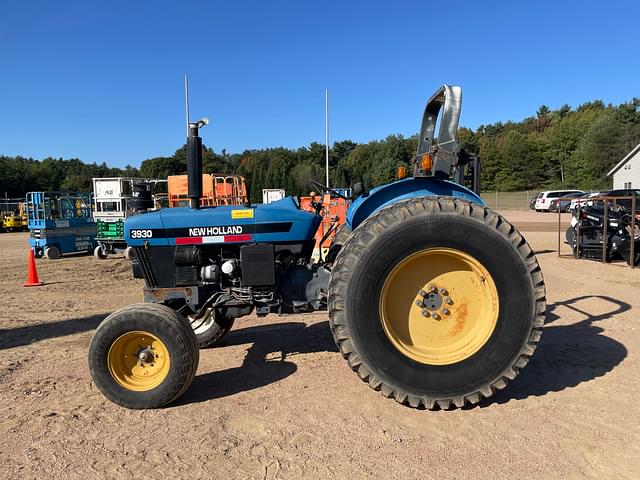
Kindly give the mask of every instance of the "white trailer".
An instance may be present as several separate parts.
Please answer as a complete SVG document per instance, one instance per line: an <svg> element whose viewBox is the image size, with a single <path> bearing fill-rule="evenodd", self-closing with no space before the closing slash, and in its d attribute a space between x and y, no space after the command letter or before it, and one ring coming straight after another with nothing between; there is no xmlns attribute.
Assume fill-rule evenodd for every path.
<svg viewBox="0 0 640 480"><path fill-rule="evenodd" d="M263 197L263 203L266 204L274 202L282 199L286 196L284 189L262 189Z"/></svg>
<svg viewBox="0 0 640 480"><path fill-rule="evenodd" d="M105 258L110 253L124 251L127 247L124 237L124 220L135 213L140 213L153 208L153 191L158 183L166 182L166 180L126 177L112 177L110 178L93 178L93 217L97 225L97 235L96 240L98 244L93 254L98 258Z"/></svg>

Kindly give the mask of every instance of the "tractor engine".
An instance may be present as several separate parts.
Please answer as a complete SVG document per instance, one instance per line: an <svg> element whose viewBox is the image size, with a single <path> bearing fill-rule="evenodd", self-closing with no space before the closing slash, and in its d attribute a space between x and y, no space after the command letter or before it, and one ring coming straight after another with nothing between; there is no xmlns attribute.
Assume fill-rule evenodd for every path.
<svg viewBox="0 0 640 480"><path fill-rule="evenodd" d="M313 241L294 244L251 243L220 245L193 244L189 245L136 247L132 265L135 278L145 278L145 301L175 305L182 302L194 313L205 308L220 308L228 318L233 318L248 314L255 306L258 316L270 313L291 313L306 312L325 308L329 270L323 266L311 264L310 257L313 247Z"/></svg>

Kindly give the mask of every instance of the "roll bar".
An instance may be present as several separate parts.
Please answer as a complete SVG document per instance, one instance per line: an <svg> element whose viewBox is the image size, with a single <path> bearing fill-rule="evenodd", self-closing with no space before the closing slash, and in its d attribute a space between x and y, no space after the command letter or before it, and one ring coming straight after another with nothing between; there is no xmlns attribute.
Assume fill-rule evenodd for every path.
<svg viewBox="0 0 640 480"><path fill-rule="evenodd" d="M419 140L415 161L414 177L432 176L449 178L452 166L458 166L459 146L456 139L462 103L462 89L458 86L443 85L434 93L426 104L421 124ZM439 131L436 142L434 135L438 117L441 111ZM424 155L431 155L431 159L428 163L422 161Z"/></svg>

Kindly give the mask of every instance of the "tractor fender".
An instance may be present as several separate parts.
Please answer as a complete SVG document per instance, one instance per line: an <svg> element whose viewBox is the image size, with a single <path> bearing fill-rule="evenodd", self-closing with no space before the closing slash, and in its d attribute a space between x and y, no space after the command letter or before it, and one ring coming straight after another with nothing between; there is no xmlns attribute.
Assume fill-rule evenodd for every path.
<svg viewBox="0 0 640 480"><path fill-rule="evenodd" d="M484 205L480 196L465 187L451 181L429 177L413 177L376 187L353 201L347 214L347 223L351 229L355 229L364 220L382 208L399 201L415 197L434 196L449 196Z"/></svg>

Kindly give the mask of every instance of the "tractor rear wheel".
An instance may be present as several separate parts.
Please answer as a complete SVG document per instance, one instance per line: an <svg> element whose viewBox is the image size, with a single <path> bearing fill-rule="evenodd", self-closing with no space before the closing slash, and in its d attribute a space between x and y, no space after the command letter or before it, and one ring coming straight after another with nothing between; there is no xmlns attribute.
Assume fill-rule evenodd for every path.
<svg viewBox="0 0 640 480"><path fill-rule="evenodd" d="M194 378L198 363L199 353L195 336L189 324L185 318L167 306L147 303L131 305L113 313L103 320L97 328L89 348L89 368L94 382L100 391L111 401L127 408L138 409L159 408L173 401L183 394Z"/></svg>
<svg viewBox="0 0 640 480"><path fill-rule="evenodd" d="M333 267L329 287L329 305L330 323L334 338L342 354L359 377L384 395L409 406L427 409L461 407L491 396L516 377L534 352L541 335L546 305L544 281L535 256L526 241L512 225L493 211L480 205L448 197L421 197L399 202L381 210L357 227L343 246Z"/></svg>
<svg viewBox="0 0 640 480"><path fill-rule="evenodd" d="M330 264L334 262L342 246L347 240L351 233L351 229L348 224L345 223L338 227L335 235L326 257L325 261Z"/></svg>
<svg viewBox="0 0 640 480"><path fill-rule="evenodd" d="M229 319L223 315L217 310L216 310L205 319L189 319L192 328L196 336L198 342L199 348L206 348L220 342L232 328L234 323L234 319Z"/></svg>

